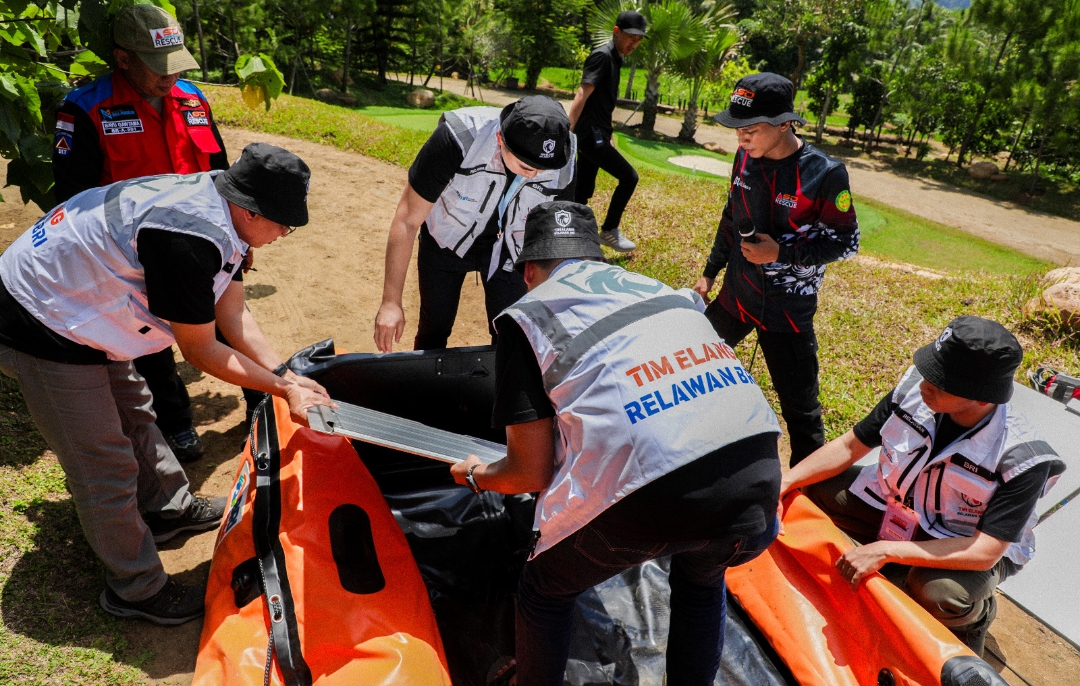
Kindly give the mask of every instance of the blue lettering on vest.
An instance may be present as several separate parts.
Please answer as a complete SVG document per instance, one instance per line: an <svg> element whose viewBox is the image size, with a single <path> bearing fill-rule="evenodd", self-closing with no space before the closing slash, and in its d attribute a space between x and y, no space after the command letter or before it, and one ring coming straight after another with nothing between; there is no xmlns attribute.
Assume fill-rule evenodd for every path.
<svg viewBox="0 0 1080 686"><path fill-rule="evenodd" d="M648 415L651 416L660 412L661 410L657 408L652 395L647 395L640 398L643 407Z"/></svg>
<svg viewBox="0 0 1080 686"><path fill-rule="evenodd" d="M712 393L711 392L715 389L721 389L725 386L719 382L720 381L709 372L704 373L708 383L708 392Z"/></svg>
<svg viewBox="0 0 1080 686"><path fill-rule="evenodd" d="M46 218L42 217L38 222L33 225L31 232L32 244L34 248L38 247L47 241L46 230L45 228Z"/></svg>
<svg viewBox="0 0 1080 686"><path fill-rule="evenodd" d="M737 367L735 370L739 378L740 382L746 384L750 383L750 380L742 367Z"/></svg>
<svg viewBox="0 0 1080 686"><path fill-rule="evenodd" d="M681 402L688 402L690 399L682 389L677 385L673 383L672 389L674 400L674 404L677 405Z"/></svg>
<svg viewBox="0 0 1080 686"><path fill-rule="evenodd" d="M717 368L717 372L724 381L724 386L734 385L737 383L734 374L730 368L726 369Z"/></svg>
<svg viewBox="0 0 1080 686"><path fill-rule="evenodd" d="M666 404L659 391L655 391L654 395L663 411L664 410L671 409L674 405L667 402Z"/></svg>
<svg viewBox="0 0 1080 686"><path fill-rule="evenodd" d="M641 405L636 401L632 401L625 405L624 408L631 423L631 424L635 424L638 419L644 420L645 416L642 412Z"/></svg>
<svg viewBox="0 0 1080 686"><path fill-rule="evenodd" d="M698 394L703 395L706 393L704 382L701 375L683 381L682 385L690 395L691 398L696 398Z"/></svg>

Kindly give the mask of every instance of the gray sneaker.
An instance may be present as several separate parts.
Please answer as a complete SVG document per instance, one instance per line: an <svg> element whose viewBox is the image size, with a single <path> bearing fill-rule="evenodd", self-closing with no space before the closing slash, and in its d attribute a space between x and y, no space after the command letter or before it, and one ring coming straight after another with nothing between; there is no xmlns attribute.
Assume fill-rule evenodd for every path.
<svg viewBox="0 0 1080 686"><path fill-rule="evenodd" d="M166 442L172 450L174 454L180 462L185 463L192 462L201 458L204 454L204 447L199 437L194 428L190 426L174 434L165 435Z"/></svg>
<svg viewBox="0 0 1080 686"><path fill-rule="evenodd" d="M109 587L99 596L99 604L108 613L121 618L142 618L159 625L176 626L197 618L204 614L204 604L205 588L201 586L187 586L170 577L164 587L156 594L150 598L139 602L131 602L123 600Z"/></svg>
<svg viewBox="0 0 1080 686"><path fill-rule="evenodd" d="M169 540L181 532L190 531L204 531L216 528L219 524L224 513L226 502L226 497L210 498L195 497L183 515L173 518L164 518L155 513L148 513L144 516L144 520L152 532L155 543L160 543Z"/></svg>
<svg viewBox="0 0 1080 686"><path fill-rule="evenodd" d="M624 237L618 229L602 230L599 233L599 239L602 244L611 248L617 252L624 253L630 252L636 249L636 244Z"/></svg>

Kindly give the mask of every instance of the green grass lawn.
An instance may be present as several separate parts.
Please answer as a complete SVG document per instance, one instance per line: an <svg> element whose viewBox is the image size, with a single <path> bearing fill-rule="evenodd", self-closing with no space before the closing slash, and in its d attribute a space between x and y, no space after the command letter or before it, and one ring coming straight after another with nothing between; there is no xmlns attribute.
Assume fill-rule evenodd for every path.
<svg viewBox="0 0 1080 686"><path fill-rule="evenodd" d="M934 280L886 266L849 261L829 265L815 325L820 343L821 394L828 437L834 437L849 429L891 387L910 362L912 350L935 338L952 317L969 313L996 319L1017 333L1026 351L1021 373L1039 364L1080 371L1080 341L1023 314L1020 306L1035 292L1030 271L1045 268L1045 264L873 201L856 198L863 229L863 250L888 258L945 270L952 278ZM103 614L95 603L103 582L103 571L83 538L59 465L34 429L14 382L0 379L0 683L104 685L147 682L145 667L153 656L133 650L124 640L121 622ZM726 185L708 177L661 169L668 156L680 147L622 137L619 145L641 163L641 180L621 227L640 247L632 255L612 256L613 261L678 287L692 286L702 271L726 197ZM284 95L269 112L243 107L236 89L208 88L207 92L219 122L328 144L407 167L428 135L422 130L390 122L397 118L435 116L431 113L407 114L396 109L357 111ZM601 173L592 205L602 217L614 186L613 178ZM777 402L767 373L759 361L756 375L775 407ZM748 360L753 336L737 349ZM710 154L696 147L693 154Z"/></svg>
<svg viewBox="0 0 1080 686"><path fill-rule="evenodd" d="M357 111L364 115L390 125L430 134L437 126L442 110L419 110L412 108L408 108L377 106L360 107Z"/></svg>
<svg viewBox="0 0 1080 686"><path fill-rule="evenodd" d="M690 169L673 164L667 161L671 157L685 155L696 155L718 159L731 163L734 155L720 155L697 146L684 145L635 138L623 133L615 132L616 147L628 157L637 166L645 166L661 172L700 177L715 180L723 178L706 172Z"/></svg>

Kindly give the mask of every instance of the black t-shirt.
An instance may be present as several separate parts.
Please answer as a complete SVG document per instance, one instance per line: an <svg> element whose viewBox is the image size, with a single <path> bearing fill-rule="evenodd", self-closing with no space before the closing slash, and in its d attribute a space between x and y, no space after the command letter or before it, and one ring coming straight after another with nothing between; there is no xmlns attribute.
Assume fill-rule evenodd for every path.
<svg viewBox="0 0 1080 686"><path fill-rule="evenodd" d="M763 533L775 516L781 473L777 452L777 436L772 432L746 438L705 455L641 487L605 510L591 522L603 531L647 541L701 540L729 536L751 536ZM503 315L496 322L498 337L496 356L496 389L492 424L497 427L523 423L555 416L555 410L545 390L539 365L524 332L512 318Z"/></svg>
<svg viewBox="0 0 1080 686"><path fill-rule="evenodd" d="M409 169L408 176L410 186L425 200L434 204L453 179L464 160L464 156L448 125L441 122L419 152ZM498 211L492 213L482 233L476 237L464 256L460 257L451 249L441 247L430 234L426 223L421 226L419 260L425 266L448 271L486 271L493 247L498 238L499 228ZM554 196L551 200L573 200L574 186L570 185ZM507 179L504 191L509 189L515 175L507 169ZM509 256L504 246L500 262L504 261Z"/></svg>
<svg viewBox="0 0 1080 686"><path fill-rule="evenodd" d="M215 321L214 276L224 267L218 248L209 240L190 235L159 229L143 229L138 234L137 253L144 270L149 311L163 320L188 324L204 324ZM105 364L109 360L104 352L72 341L52 331L20 305L0 282L0 343L41 359L70 364ZM242 281L242 270L236 264L233 280Z"/></svg>
<svg viewBox="0 0 1080 686"><path fill-rule="evenodd" d="M999 487L989 501L976 529L1002 541L1019 542L1029 518L1042 492L1043 487L1050 474L1051 463L1045 462L1034 466ZM867 416L855 425L853 432L858 440L869 447L879 447L882 443L880 431L893 412L893 391L889 391ZM947 415L937 413L935 417L937 424L934 443L931 449L931 457L935 456L970 429L957 424Z"/></svg>
<svg viewBox="0 0 1080 686"><path fill-rule="evenodd" d="M612 130L612 117L617 101L621 69L623 60L612 41L593 50L585 61L580 82L594 85L594 90L586 100L575 129L580 145L595 146L593 127L598 128L603 135L603 140L610 138Z"/></svg>

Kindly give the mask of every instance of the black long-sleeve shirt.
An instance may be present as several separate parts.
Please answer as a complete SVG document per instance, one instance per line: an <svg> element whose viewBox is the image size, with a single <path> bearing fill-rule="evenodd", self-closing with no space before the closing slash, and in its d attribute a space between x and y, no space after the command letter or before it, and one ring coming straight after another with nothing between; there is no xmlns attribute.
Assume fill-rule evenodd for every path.
<svg viewBox="0 0 1080 686"><path fill-rule="evenodd" d="M732 315L769 331L794 332L811 330L817 303L817 294L828 262L854 255L859 247L858 225L851 197L847 173L844 164L804 142L798 151L783 160L753 159L740 148L735 157L730 190L710 255L703 272L706 277L713 278L726 267L723 284L718 298L722 306ZM781 245L777 262L757 266L748 262L741 252L738 227L749 218L759 232L769 235Z"/></svg>

